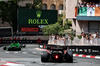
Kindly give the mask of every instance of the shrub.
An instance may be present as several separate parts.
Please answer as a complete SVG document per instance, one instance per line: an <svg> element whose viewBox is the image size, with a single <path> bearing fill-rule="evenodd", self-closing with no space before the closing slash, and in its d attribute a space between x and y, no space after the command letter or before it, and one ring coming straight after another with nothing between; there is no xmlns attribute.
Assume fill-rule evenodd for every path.
<svg viewBox="0 0 100 66"><path fill-rule="evenodd" d="M80 40L82 37L81 35L77 35L77 36Z"/></svg>
<svg viewBox="0 0 100 66"><path fill-rule="evenodd" d="M70 26L69 25L65 25L64 28L66 29L70 29Z"/></svg>

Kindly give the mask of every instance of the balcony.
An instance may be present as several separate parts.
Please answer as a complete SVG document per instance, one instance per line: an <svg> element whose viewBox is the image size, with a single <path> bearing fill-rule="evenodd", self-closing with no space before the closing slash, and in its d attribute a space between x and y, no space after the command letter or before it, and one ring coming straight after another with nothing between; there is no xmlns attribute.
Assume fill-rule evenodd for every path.
<svg viewBox="0 0 100 66"><path fill-rule="evenodd" d="M78 20L86 20L90 21L88 20L92 21L96 20L94 21L100 21L100 7L80 7L77 11L77 7L75 10L75 13L76 14L77 13L77 16L75 15L77 17L75 18ZM77 12L78 11L78 14Z"/></svg>

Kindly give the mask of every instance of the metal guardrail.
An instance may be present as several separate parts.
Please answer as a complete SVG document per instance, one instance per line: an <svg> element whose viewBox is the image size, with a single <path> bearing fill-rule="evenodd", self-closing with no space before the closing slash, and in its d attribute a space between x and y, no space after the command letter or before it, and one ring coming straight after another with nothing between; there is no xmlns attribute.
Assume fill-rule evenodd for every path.
<svg viewBox="0 0 100 66"><path fill-rule="evenodd" d="M38 43L43 44L43 43L47 44L49 42L46 40L0 40L0 44L10 44L16 42L23 44L29 44Z"/></svg>

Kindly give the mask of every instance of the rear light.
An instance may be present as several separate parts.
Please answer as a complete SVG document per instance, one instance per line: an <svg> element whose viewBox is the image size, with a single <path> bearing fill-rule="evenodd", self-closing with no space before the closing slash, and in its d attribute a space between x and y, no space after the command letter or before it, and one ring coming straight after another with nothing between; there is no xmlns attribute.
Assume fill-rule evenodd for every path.
<svg viewBox="0 0 100 66"><path fill-rule="evenodd" d="M53 47L50 48L53 49Z"/></svg>
<svg viewBox="0 0 100 66"><path fill-rule="evenodd" d="M66 51L68 50L64 50L64 53L68 52Z"/></svg>
<svg viewBox="0 0 100 66"><path fill-rule="evenodd" d="M55 55L55 59L58 59L58 55Z"/></svg>
<svg viewBox="0 0 100 66"><path fill-rule="evenodd" d="M44 44L44 49L46 47Z"/></svg>

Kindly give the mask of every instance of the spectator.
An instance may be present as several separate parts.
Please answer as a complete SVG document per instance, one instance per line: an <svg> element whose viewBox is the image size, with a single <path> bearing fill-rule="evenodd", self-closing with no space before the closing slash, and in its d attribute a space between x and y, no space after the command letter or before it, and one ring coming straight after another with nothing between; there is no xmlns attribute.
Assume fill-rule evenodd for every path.
<svg viewBox="0 0 100 66"><path fill-rule="evenodd" d="M84 1L83 6L86 7L86 2L85 3Z"/></svg>
<svg viewBox="0 0 100 66"><path fill-rule="evenodd" d="M87 3L87 7L89 7L89 3Z"/></svg>
<svg viewBox="0 0 100 66"><path fill-rule="evenodd" d="M83 3L81 3L81 7L84 7Z"/></svg>
<svg viewBox="0 0 100 66"><path fill-rule="evenodd" d="M93 6L92 5L92 2L90 2L89 7Z"/></svg>
<svg viewBox="0 0 100 66"><path fill-rule="evenodd" d="M89 40L92 45L93 39L92 41L93 37L91 33L90 36Z"/></svg>
<svg viewBox="0 0 100 66"><path fill-rule="evenodd" d="M81 7L81 5L82 4L78 3L78 7Z"/></svg>
<svg viewBox="0 0 100 66"><path fill-rule="evenodd" d="M95 7L95 3L94 2L92 7Z"/></svg>
<svg viewBox="0 0 100 66"><path fill-rule="evenodd" d="M82 31L81 36L83 36L85 39L85 33L83 32Z"/></svg>
<svg viewBox="0 0 100 66"><path fill-rule="evenodd" d="M96 37L96 32L92 34L92 35L95 40Z"/></svg>
<svg viewBox="0 0 100 66"><path fill-rule="evenodd" d="M100 8L100 3L98 5Z"/></svg>
<svg viewBox="0 0 100 66"><path fill-rule="evenodd" d="M99 7L99 4L96 3L95 6L98 7Z"/></svg>
<svg viewBox="0 0 100 66"><path fill-rule="evenodd" d="M99 38L99 32L96 33L96 38Z"/></svg>

